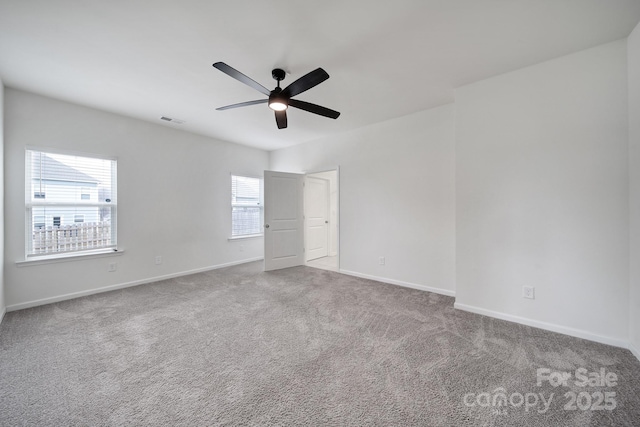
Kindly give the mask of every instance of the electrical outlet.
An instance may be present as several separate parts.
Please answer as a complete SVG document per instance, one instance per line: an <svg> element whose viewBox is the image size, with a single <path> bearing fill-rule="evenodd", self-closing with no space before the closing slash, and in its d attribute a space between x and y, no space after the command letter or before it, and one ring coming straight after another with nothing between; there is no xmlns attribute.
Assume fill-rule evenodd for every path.
<svg viewBox="0 0 640 427"><path fill-rule="evenodd" d="M158 265L162 264L162 256L156 256L155 259L155 264Z"/></svg>
<svg viewBox="0 0 640 427"><path fill-rule="evenodd" d="M379 265L385 265L385 257L380 257L379 260Z"/></svg>
<svg viewBox="0 0 640 427"><path fill-rule="evenodd" d="M535 288L530 286L523 286L523 298L534 299L535 299Z"/></svg>
<svg viewBox="0 0 640 427"><path fill-rule="evenodd" d="M113 272L117 271L117 263L113 262L108 264L108 272Z"/></svg>

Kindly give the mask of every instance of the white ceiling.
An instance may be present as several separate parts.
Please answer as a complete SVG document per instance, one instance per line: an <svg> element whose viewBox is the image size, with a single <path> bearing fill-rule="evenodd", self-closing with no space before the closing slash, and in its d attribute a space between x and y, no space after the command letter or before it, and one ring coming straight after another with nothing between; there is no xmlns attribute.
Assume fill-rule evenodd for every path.
<svg viewBox="0 0 640 427"><path fill-rule="evenodd" d="M453 89L462 85L627 36L640 19L640 0L326 0L322 1L268 0L198 1L132 0L0 0L0 75L5 85L217 138L269 150L285 147L452 102ZM343 114L335 121L292 108L288 109L289 128L278 131L272 112L265 104L224 111L214 111L219 106L263 98L260 93L236 81L210 66L222 60L270 89L276 86L270 71L277 66L290 72L282 86L321 66L332 78L295 98L338 110ZM160 121L162 115L186 120L181 126Z"/></svg>

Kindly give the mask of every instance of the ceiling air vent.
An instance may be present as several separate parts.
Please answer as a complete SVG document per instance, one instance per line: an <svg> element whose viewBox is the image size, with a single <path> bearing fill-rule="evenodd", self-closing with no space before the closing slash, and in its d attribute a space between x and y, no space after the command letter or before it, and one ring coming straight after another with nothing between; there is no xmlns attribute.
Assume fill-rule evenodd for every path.
<svg viewBox="0 0 640 427"><path fill-rule="evenodd" d="M182 124L186 121L180 119L172 118L164 116L161 116L160 119L161 120L177 124Z"/></svg>

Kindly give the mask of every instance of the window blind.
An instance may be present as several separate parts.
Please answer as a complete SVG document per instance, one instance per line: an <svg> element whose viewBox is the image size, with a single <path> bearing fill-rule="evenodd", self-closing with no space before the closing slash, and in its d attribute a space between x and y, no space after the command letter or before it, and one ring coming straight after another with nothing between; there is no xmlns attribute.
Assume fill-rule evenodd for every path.
<svg viewBox="0 0 640 427"><path fill-rule="evenodd" d="M259 234L262 232L262 179L256 178L233 175L231 177L231 194L232 224L232 236L241 236Z"/></svg>
<svg viewBox="0 0 640 427"><path fill-rule="evenodd" d="M116 182L117 160L26 150L26 189L25 200L27 224L27 257L49 255L116 247L116 215L117 205Z"/></svg>

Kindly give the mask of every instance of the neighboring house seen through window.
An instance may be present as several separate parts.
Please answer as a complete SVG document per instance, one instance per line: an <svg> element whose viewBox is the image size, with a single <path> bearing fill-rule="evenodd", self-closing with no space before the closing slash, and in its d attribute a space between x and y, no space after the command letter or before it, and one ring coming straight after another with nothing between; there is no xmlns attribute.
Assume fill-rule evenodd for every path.
<svg viewBox="0 0 640 427"><path fill-rule="evenodd" d="M27 236L26 257L41 256L54 256L58 254L73 252L91 251L116 247L116 211L117 207L116 186L116 160L27 150L26 186Z"/></svg>
<svg viewBox="0 0 640 427"><path fill-rule="evenodd" d="M232 237L255 235L262 233L262 223L263 213L262 194L263 188L262 179L242 176L231 175L231 191L232 199L231 203L232 215Z"/></svg>

